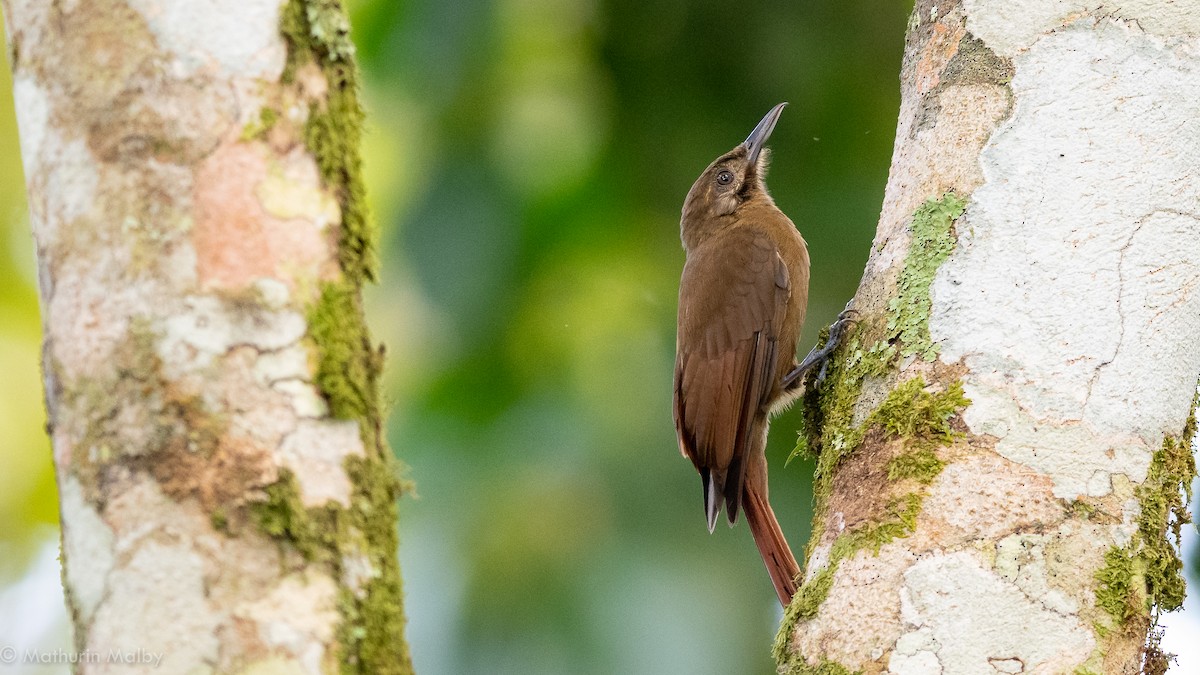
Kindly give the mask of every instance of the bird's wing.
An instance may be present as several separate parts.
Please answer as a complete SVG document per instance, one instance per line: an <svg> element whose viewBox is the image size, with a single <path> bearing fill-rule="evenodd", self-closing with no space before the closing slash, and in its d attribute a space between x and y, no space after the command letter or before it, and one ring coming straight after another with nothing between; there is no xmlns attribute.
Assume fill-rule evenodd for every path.
<svg viewBox="0 0 1200 675"><path fill-rule="evenodd" d="M734 228L689 252L681 281L674 391L674 416L681 452L694 463L704 482L705 506L711 531L723 500L731 523L736 519L751 449L762 442L763 423L777 365L779 331L785 315L790 292L788 271L773 241L765 234L744 228Z"/></svg>

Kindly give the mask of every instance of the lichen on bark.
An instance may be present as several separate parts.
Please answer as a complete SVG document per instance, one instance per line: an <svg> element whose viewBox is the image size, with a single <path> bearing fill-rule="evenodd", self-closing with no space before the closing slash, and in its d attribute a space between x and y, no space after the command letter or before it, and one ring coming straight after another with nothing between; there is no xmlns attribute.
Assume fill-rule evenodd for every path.
<svg viewBox="0 0 1200 675"><path fill-rule="evenodd" d="M363 118L347 20L339 1L250 0L218 10L106 0L94 3L6 3L20 120L46 336L44 367L63 523L64 577L79 650L116 647L114 635L136 635L140 647L163 654L166 671L278 672L304 666L326 672L410 673L397 553L396 502L403 486L381 431L383 412L378 387L382 355L369 336L361 307L361 284L374 278L373 234L365 207L359 146Z"/></svg>
<svg viewBox="0 0 1200 675"><path fill-rule="evenodd" d="M938 268L953 249L955 241L952 227L965 208L966 202L949 192L937 200L930 199L912 215L912 242L899 276L896 297L888 305L887 324L880 329L877 322L866 321L832 357L825 382L817 383L814 375L807 378L803 405L803 425L794 454L817 457L814 493L818 523L838 463L861 443L872 422L883 424L888 431L901 438L920 438L934 431L942 434L942 440L952 440L945 420L957 409L969 403L962 395L961 384L952 384L945 397L923 392L924 381L911 380L893 390L885 401L862 422L854 419L864 384L870 377L881 381L892 372L900 355L918 355L924 358L936 358L936 349L929 336L930 285ZM889 471L894 479L908 473L928 483L941 465L921 455L895 457ZM864 350L859 337L875 335L879 338ZM911 451L917 453L929 449L927 440ZM819 528L815 528L813 542L820 538ZM917 471L919 463L926 470Z"/></svg>
<svg viewBox="0 0 1200 675"><path fill-rule="evenodd" d="M954 222L963 214L967 202L949 191L940 198L927 200L911 217L911 243L898 277L896 295L888 305L886 321L866 319L833 357L825 381L807 378L803 405L803 425L794 455L816 456L817 467L814 479L814 527L805 555L806 565L812 565L815 548L825 539L825 522L835 488L835 476L844 461L867 443L875 451L858 460L875 479L892 485L879 487L886 495L865 521L851 525L829 545L828 557L819 571L808 570L809 577L787 609L773 649L776 660L788 673L824 672L819 668L842 667L826 660L814 667L788 647L798 622L814 617L829 593L839 563L865 549L877 553L885 543L913 534L925 491L946 465L935 450L959 437L950 421L970 404L958 380L936 385L934 391L920 375L892 385L885 399L864 415L860 408L864 386L870 379L881 384L896 376L899 358L914 355L926 360L936 359L937 350L929 335L930 287L938 269L955 247ZM891 441L900 441L900 451L882 450ZM860 340L872 337L877 339L864 349Z"/></svg>
<svg viewBox="0 0 1200 675"><path fill-rule="evenodd" d="M990 667L1055 672L1163 672L1154 620L1183 599L1176 540L1195 467L1181 426L1199 356L1185 347L1196 332L1195 255L1170 244L1196 233L1191 190L1145 188L1184 185L1194 161L1165 138L1196 111L1185 91L1197 74L1192 37L1164 40L1125 16L1049 8L1031 0L1020 14L1004 2L918 0L910 23L902 74L900 118L891 172L872 254L855 301L863 319L855 339L838 353L829 380L806 392L801 447L818 456L814 534L807 556L807 580L789 609L775 651L782 670L808 673L834 662L867 672L982 672ZM959 382L974 401L949 427L961 436L948 445L888 442L881 427L861 428L885 400L920 376L934 395ZM1145 117L1124 106L1132 99L1166 112L1156 134L1147 133ZM1129 183L1123 177L1150 171L1162 180ZM997 616L1022 616L1021 627L996 620Z"/></svg>
<svg viewBox="0 0 1200 675"><path fill-rule="evenodd" d="M282 80L292 82L301 66L316 64L329 85L327 99L310 105L303 139L316 161L323 179L338 197L342 215L338 249L342 278L321 283L319 295L308 311L309 336L317 354L315 384L327 401L332 417L357 421L366 451L365 457L347 456L344 466L353 488L349 508L331 504L307 509L302 502L294 478L286 474L268 490L268 501L257 509L260 524L266 533L291 543L310 561L327 564L342 582L338 607L342 620L337 632L342 673L404 674L413 672L404 632L403 590L397 557L396 502L404 488L398 466L383 437L379 385L383 356L370 339L361 302L361 284L376 279L375 233L366 208L360 153L363 112L359 101L358 76L348 23L339 0L289 0L281 14L281 30L288 42L288 58ZM367 578L350 580L353 560L366 560Z"/></svg>
<svg viewBox="0 0 1200 675"><path fill-rule="evenodd" d="M897 285L896 296L889 302L887 327L901 342L900 352L902 356L920 355L925 361L937 358L938 348L931 340L928 324L931 305L930 287L938 269L954 249L955 239L952 229L955 221L963 214L967 203L949 191L938 200L930 199L913 214L911 225L912 240Z"/></svg>
<svg viewBox="0 0 1200 675"><path fill-rule="evenodd" d="M402 582L395 552L398 545L395 502L400 495L400 483L389 466L377 459L349 457L345 465L354 489L350 508L342 508L330 502L320 507L304 507L294 475L284 470L278 482L266 488L267 500L253 508L263 532L297 549L308 564L328 565L334 577L344 581L339 591L338 610L343 618L337 630L341 673L382 673L386 675L402 675L413 672L407 644L403 638L405 625ZM361 574L356 563L366 558L366 578L355 579L354 574Z"/></svg>
<svg viewBox="0 0 1200 675"><path fill-rule="evenodd" d="M883 372L895 351L876 349L864 353L851 342L848 372L832 374L834 388L842 386L841 397L833 396L828 409L836 414L813 442L819 447L827 447L821 437L828 432L838 441L829 445L828 457L821 451L814 488L815 513L813 533L806 551L806 564L811 564L814 548L824 535L824 520L833 488L833 474L840 462L866 442L879 445L898 440L904 449L893 456L886 469L887 480L896 482L898 486L882 508L871 519L847 528L832 542L826 563L802 585L788 607L774 646L774 657L790 673L821 672L790 650L789 643L797 622L814 617L830 591L839 563L863 550L877 553L885 543L913 534L924 497L924 486L933 481L945 465L934 452L937 447L950 443L958 436L950 421L971 403L963 394L961 383L956 381L937 392L931 392L922 378L912 378L893 388L886 399L860 424L852 426L852 406L866 376Z"/></svg>

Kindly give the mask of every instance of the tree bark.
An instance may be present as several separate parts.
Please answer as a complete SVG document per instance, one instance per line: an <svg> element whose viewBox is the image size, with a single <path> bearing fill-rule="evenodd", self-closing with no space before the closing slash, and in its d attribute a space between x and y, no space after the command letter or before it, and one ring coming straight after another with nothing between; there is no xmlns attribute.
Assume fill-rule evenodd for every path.
<svg viewBox="0 0 1200 675"><path fill-rule="evenodd" d="M361 114L349 25L338 0L244 0L204 3L127 0L66 1L2 0L12 53L15 98L37 255L44 331L43 371L61 510L63 575L82 672L295 672L409 673L397 548L395 500L402 488L383 438L377 382L382 356L366 332L359 291L374 270L358 152Z"/></svg>
<svg viewBox="0 0 1200 675"><path fill-rule="evenodd" d="M854 304L862 319L853 341L839 352L831 376L808 390L801 448L819 454L814 534L807 551L804 583L788 612L775 649L782 673L1114 673L1163 672L1153 625L1158 613L1180 607L1184 589L1176 543L1195 466L1189 447L1200 362L1200 5L1165 2L1109 4L1035 0L918 0L909 26L901 79L902 100L892 166L874 246Z"/></svg>

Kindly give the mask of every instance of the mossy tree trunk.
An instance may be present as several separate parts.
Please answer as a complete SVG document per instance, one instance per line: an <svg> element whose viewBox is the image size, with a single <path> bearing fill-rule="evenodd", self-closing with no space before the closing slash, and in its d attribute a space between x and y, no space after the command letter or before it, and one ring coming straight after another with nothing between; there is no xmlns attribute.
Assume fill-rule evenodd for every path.
<svg viewBox="0 0 1200 675"><path fill-rule="evenodd" d="M45 338L43 368L63 527L63 578L80 653L96 655L77 666L79 672L201 672L410 673L397 551L395 500L402 488L382 435L377 383L381 356L366 334L359 287L373 278L372 239L365 214L358 151L361 117L349 25L338 0L251 0L218 4L139 0L102 0L72 3L2 0L12 53L15 98L38 263Z"/></svg>
<svg viewBox="0 0 1200 675"><path fill-rule="evenodd" d="M838 353L832 373L804 399L806 425L800 449L818 454L817 509L802 588L789 609L775 649L782 673L1107 673L1158 672L1166 663L1156 647L1155 617L1180 606L1184 591L1176 543L1195 466L1191 450L1200 347L1200 5L1137 2L1137 9L1037 0L918 0L909 26L901 78L902 100L892 167L874 247L855 301L862 320L853 340Z"/></svg>

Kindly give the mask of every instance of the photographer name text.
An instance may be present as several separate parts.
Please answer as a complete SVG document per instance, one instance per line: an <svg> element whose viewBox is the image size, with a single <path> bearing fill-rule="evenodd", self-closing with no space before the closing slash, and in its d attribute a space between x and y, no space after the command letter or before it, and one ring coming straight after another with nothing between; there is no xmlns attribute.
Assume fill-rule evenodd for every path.
<svg viewBox="0 0 1200 675"><path fill-rule="evenodd" d="M20 650L12 646L2 646L0 650L0 665L21 664L31 665L78 664L109 664L144 665L157 668L163 659L163 653L142 649L126 649L69 651L64 649L43 650L31 649Z"/></svg>

